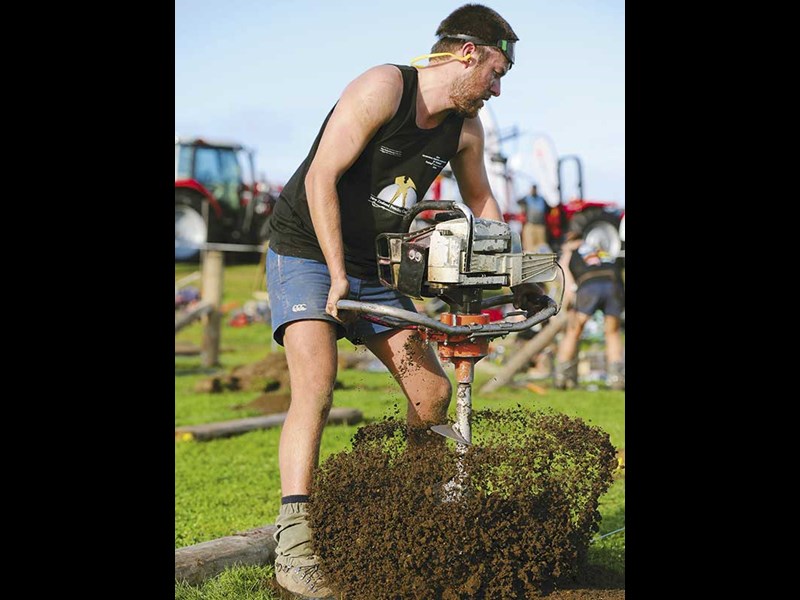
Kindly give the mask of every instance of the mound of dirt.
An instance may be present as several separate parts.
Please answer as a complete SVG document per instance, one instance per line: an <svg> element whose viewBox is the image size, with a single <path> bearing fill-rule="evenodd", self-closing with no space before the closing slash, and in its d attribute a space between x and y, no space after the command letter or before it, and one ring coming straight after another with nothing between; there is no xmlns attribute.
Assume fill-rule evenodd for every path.
<svg viewBox="0 0 800 600"><path fill-rule="evenodd" d="M568 590L558 590L546 595L547 600L625 600L625 589L570 589ZM273 576L264 582L264 588L270 591L275 598L281 600L298 600L297 596L281 587ZM415 596L405 597L397 595L396 600L407 600L407 598L418 598ZM472 600L477 600L478 597L471 599ZM344 595L341 600L345 600Z"/></svg>
<svg viewBox="0 0 800 600"><path fill-rule="evenodd" d="M195 387L195 391L205 393L219 393L223 391L249 391L266 393L279 391L287 395L290 391L290 381L287 360L284 352L269 353L264 359L251 364L233 368L228 375L216 376L199 382ZM341 389L345 387L337 379L333 389Z"/></svg>
<svg viewBox="0 0 800 600"><path fill-rule="evenodd" d="M212 393L218 393L225 390L236 391L241 390L245 391L268 392L280 389L285 391L290 389L288 366L284 353L270 353L267 357L257 362L247 365L233 368L228 375L217 376L201 381L196 385L195 390L199 392Z"/></svg>
<svg viewBox="0 0 800 600"><path fill-rule="evenodd" d="M521 408L505 411L476 411L473 416L473 445L460 455L453 443L425 430L413 431L395 417L361 428L353 438L353 449L330 456L316 471L308 513L322 570L330 586L349 600L532 598L560 590L564 598L618 598L605 589L602 596L580 595L581 576L585 579L589 544L599 525L598 500L612 482L618 459L606 432L566 415L531 411Z"/></svg>
<svg viewBox="0 0 800 600"><path fill-rule="evenodd" d="M244 405L238 405L234 408L245 408L257 410L263 414L274 414L288 411L291 400L290 394L270 393L260 395L254 400Z"/></svg>

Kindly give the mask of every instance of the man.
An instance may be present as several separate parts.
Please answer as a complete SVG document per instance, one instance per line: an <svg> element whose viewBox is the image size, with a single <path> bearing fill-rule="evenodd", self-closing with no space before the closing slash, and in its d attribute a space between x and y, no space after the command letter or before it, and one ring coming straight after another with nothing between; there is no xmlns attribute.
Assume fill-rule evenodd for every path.
<svg viewBox="0 0 800 600"><path fill-rule="evenodd" d="M318 463L322 430L331 405L337 366L337 339L345 336L354 343L362 343L387 366L408 399L407 421L411 427L445 423L452 387L434 351L413 331L385 327L337 310L337 300L351 299L416 310L409 298L378 283L374 239L381 232L399 232L403 217L424 194L449 161L464 201L476 217L503 220L489 185L484 163L484 133L477 113L487 100L501 93L501 78L513 67L515 32L499 14L483 5L469 4L456 9L439 25L431 52L429 65L420 67L385 64L371 68L348 84L325 120L308 156L284 188L272 214L273 229L267 263L274 340L285 347L290 376L292 401L281 434L279 450L282 504L277 521L275 570L278 583L289 591L313 598L332 595L320 576L307 521L307 504L313 470ZM522 284L514 289L516 307L531 311L538 308L539 286ZM420 368L399 368L410 360Z"/></svg>
<svg viewBox="0 0 800 600"><path fill-rule="evenodd" d="M620 331L620 319L624 303L624 287L617 261L605 249L586 242L578 231L570 231L562 248L562 254L559 260L565 273L565 289L574 291L574 295L569 299L565 293L564 306L575 303L568 315L567 329L558 348L554 386L560 390L577 387L577 359L581 334L587 322L597 310L603 311L604 319L605 351L607 363L607 382L613 390L624 390L625 384L623 362L623 344Z"/></svg>
<svg viewBox="0 0 800 600"><path fill-rule="evenodd" d="M533 184L530 189L530 193L519 200L518 203L522 211L526 218L522 232L522 240L523 250L529 252L542 252L541 246L547 246L546 217L548 210L548 206L545 199L538 192L537 184ZM549 248L544 251L550 252Z"/></svg>

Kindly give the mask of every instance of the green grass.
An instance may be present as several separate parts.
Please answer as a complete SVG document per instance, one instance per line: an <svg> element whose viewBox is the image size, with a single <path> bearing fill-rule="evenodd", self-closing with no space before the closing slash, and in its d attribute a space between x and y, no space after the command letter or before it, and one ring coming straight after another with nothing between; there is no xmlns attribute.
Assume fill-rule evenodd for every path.
<svg viewBox="0 0 800 600"><path fill-rule="evenodd" d="M277 458L280 429L272 429L206 442L175 442L175 547L179 548L273 523L280 507L280 483ZM220 367L212 370L202 368L200 357L175 357L175 426L190 425L257 415L256 411L235 408L252 400L259 394L243 391L212 394L195 392L195 385L215 372L223 372L261 360L271 351L283 351L272 343L270 328L262 322L244 327L231 327L229 314L223 320L221 339ZM624 392L575 390L567 391L551 390L542 396L523 388L503 388L491 394L481 394L479 390L491 375L479 362L476 372L472 398L473 408L511 408L518 404L534 410L550 409L578 417L609 432L612 444L620 448L625 446ZM334 406L358 408L368 422L399 412L405 414L405 397L388 373L341 370L337 377L346 388L335 392ZM274 600L263 582L273 574L270 567L236 567L196 587L176 583L175 598L213 600L227 598L246 600ZM264 289L255 264L231 264L225 266L223 304L236 302L240 307L253 297L254 290ZM591 564L619 573L624 573L625 531L593 543L590 553ZM617 479L601 500L600 510L602 517L600 535L625 526L625 480ZM325 428L322 440L321 459L347 448L358 426L332 425ZM177 333L176 340L201 345L202 325L196 322ZM198 265L176 264L176 281L199 269ZM341 351L356 350L348 341L341 340ZM451 418L456 403L451 401Z"/></svg>
<svg viewBox="0 0 800 600"><path fill-rule="evenodd" d="M246 566L227 570L216 577L206 581L203 586L195 587L185 584L175 584L175 600L275 600L276 596L268 590L264 582L272 577L274 572L271 566L258 567L254 566Z"/></svg>
<svg viewBox="0 0 800 600"><path fill-rule="evenodd" d="M280 506L280 485L277 458L280 430L275 428L207 442L177 442L175 448L176 548L212 539L273 522ZM523 389L505 389L491 394L473 394L473 408L512 408L518 404L535 410L549 408L574 416L578 416L608 432L615 447L624 447L624 424L620 420L623 398L622 392L551 392L542 397ZM396 383L385 373L341 370L338 377L346 389L335 391L334 406L358 408L367 422L405 411L405 399ZM176 393L176 426L190 422L208 422L222 418L237 418L253 413L229 408L232 404L245 402L254 396L254 392L233 392L217 394ZM359 425L330 425L324 430L321 448L321 459L348 446ZM487 376L478 372L473 389L478 389ZM193 410L205 418L186 418ZM451 418L455 402L451 402Z"/></svg>

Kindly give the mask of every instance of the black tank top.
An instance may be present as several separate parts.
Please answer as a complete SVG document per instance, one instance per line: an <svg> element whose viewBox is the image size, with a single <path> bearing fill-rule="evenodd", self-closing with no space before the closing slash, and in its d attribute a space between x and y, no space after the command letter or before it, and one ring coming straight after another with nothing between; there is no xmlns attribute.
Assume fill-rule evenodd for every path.
<svg viewBox="0 0 800 600"><path fill-rule="evenodd" d="M349 275L364 278L377 278L375 239L378 234L388 232L399 233L402 220L412 206L423 198L436 176L456 153L464 118L454 113L449 114L441 124L431 129L420 129L416 124L416 101L419 77L415 67L395 65L402 72L404 86L399 108L393 118L381 127L352 166L344 173L337 184L346 270ZM306 158L286 184L275 206L272 218L273 231L269 247L279 254L308 258L325 262L310 216L304 180L333 109L330 110Z"/></svg>
<svg viewBox="0 0 800 600"><path fill-rule="evenodd" d="M570 257L569 268L579 286L590 279L607 279L621 282L621 277L615 259L606 252L600 249L592 247L584 242L580 247L573 251Z"/></svg>

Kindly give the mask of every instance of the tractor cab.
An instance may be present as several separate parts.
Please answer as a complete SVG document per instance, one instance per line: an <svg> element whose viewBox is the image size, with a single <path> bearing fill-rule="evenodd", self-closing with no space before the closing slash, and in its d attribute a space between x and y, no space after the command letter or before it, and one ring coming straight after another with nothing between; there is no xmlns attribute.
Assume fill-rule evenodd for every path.
<svg viewBox="0 0 800 600"><path fill-rule="evenodd" d="M175 180L176 192L175 215L175 259L186 260L197 257L201 245L208 242L252 244L263 242L268 230L266 221L271 213L275 198L270 192L268 185L256 177L254 150L235 142L194 137L184 138L175 136Z"/></svg>

